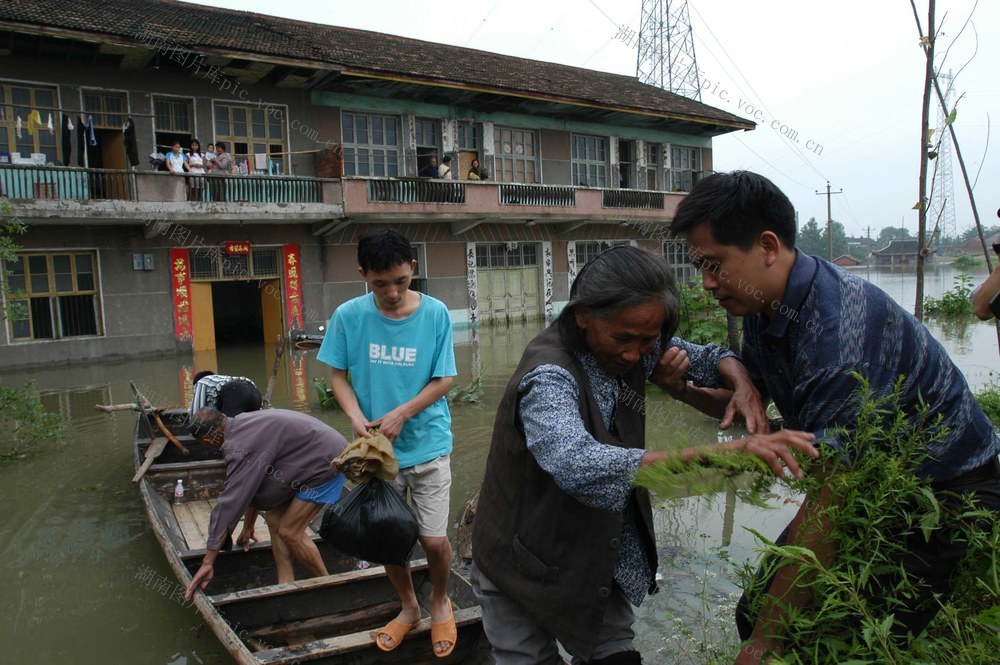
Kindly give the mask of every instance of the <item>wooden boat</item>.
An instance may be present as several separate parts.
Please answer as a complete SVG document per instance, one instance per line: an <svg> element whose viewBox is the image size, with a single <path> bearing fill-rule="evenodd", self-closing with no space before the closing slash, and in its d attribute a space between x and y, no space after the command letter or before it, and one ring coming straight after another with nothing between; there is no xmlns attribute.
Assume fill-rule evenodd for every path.
<svg viewBox="0 0 1000 665"><path fill-rule="evenodd" d="M357 560L338 552L312 531L331 575L310 579L297 567L296 582L277 584L266 524L260 516L254 530L261 540L244 553L240 547L217 557L213 579L204 593L197 592L193 601L198 611L236 662L242 665L309 663L364 665L371 663L492 663L482 629L481 610L466 579L453 570L449 590L459 634L455 651L446 659L438 659L432 651L428 605L431 586L425 558L412 561L414 582L424 618L395 651L384 653L374 645L375 632L398 613L400 605L381 565L357 570ZM184 425L185 411L163 410L160 420L190 452L186 455L173 446L166 446L139 481L139 488L152 528L180 585L187 586L202 561L210 512L223 486L226 470L220 453L202 445L189 436ZM162 447L158 426L139 413L135 433L135 468L141 467L148 446ZM173 504L173 492L178 479L183 480L185 489L183 503Z"/></svg>

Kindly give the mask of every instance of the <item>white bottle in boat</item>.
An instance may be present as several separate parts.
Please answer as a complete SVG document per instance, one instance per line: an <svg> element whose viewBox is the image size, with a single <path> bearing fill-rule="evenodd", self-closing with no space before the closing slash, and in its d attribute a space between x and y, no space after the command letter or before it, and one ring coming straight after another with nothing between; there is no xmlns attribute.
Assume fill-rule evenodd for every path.
<svg viewBox="0 0 1000 665"><path fill-rule="evenodd" d="M182 503L184 495L184 489L183 480L178 479L174 490L174 496L173 503L178 504Z"/></svg>

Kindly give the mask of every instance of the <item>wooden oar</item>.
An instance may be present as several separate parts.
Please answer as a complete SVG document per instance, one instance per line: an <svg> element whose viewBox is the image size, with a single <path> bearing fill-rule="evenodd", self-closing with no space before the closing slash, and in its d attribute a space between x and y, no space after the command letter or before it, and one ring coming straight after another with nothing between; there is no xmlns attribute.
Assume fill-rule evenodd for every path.
<svg viewBox="0 0 1000 665"><path fill-rule="evenodd" d="M132 479L133 484L138 482L150 467L158 456L163 452L168 442L167 437L156 437L147 449L145 453L144 461Z"/></svg>
<svg viewBox="0 0 1000 665"><path fill-rule="evenodd" d="M137 411L140 409L133 403L128 403L126 404L117 404L107 405L95 404L95 410L110 414L111 413L119 411Z"/></svg>
<svg viewBox="0 0 1000 665"><path fill-rule="evenodd" d="M277 339L277 343L275 351L275 359L272 371L262 401L262 408L270 408L270 397L272 393L279 368L282 355L284 350L283 335L279 334Z"/></svg>
<svg viewBox="0 0 1000 665"><path fill-rule="evenodd" d="M133 381L130 381L130 387L138 405L139 410L146 421L151 434L155 434L152 422L150 420L151 414L161 432L165 435L166 439L186 455L190 453L172 434L169 429L163 423L155 409L148 400L141 393Z"/></svg>

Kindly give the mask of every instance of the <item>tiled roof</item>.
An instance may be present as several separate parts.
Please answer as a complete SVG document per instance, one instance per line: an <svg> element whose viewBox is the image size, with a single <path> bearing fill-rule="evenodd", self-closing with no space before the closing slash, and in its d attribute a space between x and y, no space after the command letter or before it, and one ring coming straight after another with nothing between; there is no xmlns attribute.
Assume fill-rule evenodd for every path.
<svg viewBox="0 0 1000 665"><path fill-rule="evenodd" d="M367 31L304 22L248 12L200 6L168 0L89 0L84 3L70 3L63 0L3 0L0 4L0 25L16 23L105 36L131 41L145 30L193 50L207 49L237 56L299 61L307 66L422 79L430 83L459 85L648 114L661 114L746 129L754 128L753 122L698 102L639 82L637 78Z"/></svg>

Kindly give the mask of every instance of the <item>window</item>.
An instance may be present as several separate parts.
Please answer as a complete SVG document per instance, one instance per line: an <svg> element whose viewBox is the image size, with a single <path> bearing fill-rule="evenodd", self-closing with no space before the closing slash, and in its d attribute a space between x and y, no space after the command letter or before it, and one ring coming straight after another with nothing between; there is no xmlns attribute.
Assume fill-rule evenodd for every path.
<svg viewBox="0 0 1000 665"><path fill-rule="evenodd" d="M93 116L95 129L116 129L120 131L124 124L127 116L127 101L126 94L122 92L114 92L91 90L84 90L83 95L83 102L84 112Z"/></svg>
<svg viewBox="0 0 1000 665"><path fill-rule="evenodd" d="M271 111L255 106L234 105L215 103L215 144L222 140L226 145L236 168L246 161L248 172L269 173L280 173L286 170L285 156L287 143L284 133L284 110L267 105ZM268 160L266 166L257 159L256 155L266 155Z"/></svg>
<svg viewBox="0 0 1000 665"><path fill-rule="evenodd" d="M508 242L501 243L477 244L477 268L486 268L534 267L538 265L537 252L537 245L528 243Z"/></svg>
<svg viewBox="0 0 1000 665"><path fill-rule="evenodd" d="M10 334L15 341L20 341L101 335L100 304L96 272L96 255L92 251L48 254L22 254L4 266L8 289L21 297L11 298Z"/></svg>
<svg viewBox="0 0 1000 665"><path fill-rule="evenodd" d="M458 148L464 150L479 150L479 134L478 129L474 124L468 123L460 123L458 126Z"/></svg>
<svg viewBox="0 0 1000 665"><path fill-rule="evenodd" d="M494 141L496 180L503 182L532 183L538 183L537 170L537 143L534 131L495 127L494 132Z"/></svg>
<svg viewBox="0 0 1000 665"><path fill-rule="evenodd" d="M661 190L663 181L662 174L662 145L657 143L646 143L644 148L645 152L645 172L646 176L645 183L646 190Z"/></svg>
<svg viewBox="0 0 1000 665"><path fill-rule="evenodd" d="M344 148L344 173L349 176L362 176L395 177L399 175L399 121L397 117L347 112L342 112L342 137Z"/></svg>
<svg viewBox="0 0 1000 665"><path fill-rule="evenodd" d="M430 157L442 158L440 144L440 138L441 134L439 122L433 119L421 118L415 118L415 138L418 172L430 164Z"/></svg>
<svg viewBox="0 0 1000 665"><path fill-rule="evenodd" d="M695 172L700 170L700 152L698 148L682 146L671 146L671 190L676 191L690 191L695 181Z"/></svg>
<svg viewBox="0 0 1000 665"><path fill-rule="evenodd" d="M193 101L184 99L154 98L154 105L157 131L189 134L193 133L192 119L193 115Z"/></svg>
<svg viewBox="0 0 1000 665"><path fill-rule="evenodd" d="M577 185L603 188L607 186L607 139L603 137L572 135L572 182Z"/></svg>
<svg viewBox="0 0 1000 665"><path fill-rule="evenodd" d="M427 288L427 275L425 263L425 243L412 244L414 259L418 262L415 268L410 286L410 290L418 291L424 293L428 293Z"/></svg>
<svg viewBox="0 0 1000 665"><path fill-rule="evenodd" d="M600 254L614 247L621 246L627 246L630 244L628 240L620 240L616 241L575 241L577 271Z"/></svg>
<svg viewBox="0 0 1000 665"><path fill-rule="evenodd" d="M61 127L58 123L61 119L57 110L56 88L0 83L0 107L7 122L0 122L0 150L28 160L32 153L43 153L47 163L60 159L58 138ZM37 110L43 122L47 122L48 114L52 114L55 133L51 133L44 126L33 135L27 131L28 116L33 110ZM21 118L23 127L19 137L15 129L16 118Z"/></svg>
<svg viewBox="0 0 1000 665"><path fill-rule="evenodd" d="M676 239L663 241L662 250L663 256L667 264L672 268L675 278L678 283L690 283L695 280L695 270L689 259L687 245L684 240Z"/></svg>
<svg viewBox="0 0 1000 665"><path fill-rule="evenodd" d="M224 255L220 247L212 247L190 252L190 277L192 281L215 280L223 279L242 280L281 277L281 262L279 258L279 249L274 247L252 247L250 255Z"/></svg>

